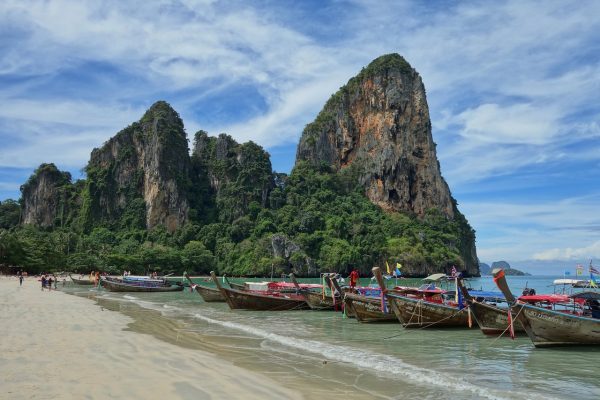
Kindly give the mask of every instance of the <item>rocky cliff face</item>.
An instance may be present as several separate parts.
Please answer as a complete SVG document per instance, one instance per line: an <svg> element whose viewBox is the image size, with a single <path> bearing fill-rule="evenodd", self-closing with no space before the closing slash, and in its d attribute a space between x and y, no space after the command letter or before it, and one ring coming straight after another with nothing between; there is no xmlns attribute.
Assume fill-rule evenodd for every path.
<svg viewBox="0 0 600 400"><path fill-rule="evenodd" d="M363 185L370 200L384 209L413 212L422 216L428 208L435 207L441 209L449 218L455 214L448 186L441 175L431 131L431 126L424 85L418 73L399 55L393 54L376 59L329 100L314 122L305 127L297 152L297 161L305 160L315 164L323 162L333 165L337 170L356 166L359 181Z"/></svg>
<svg viewBox="0 0 600 400"><path fill-rule="evenodd" d="M269 193L274 186L273 174L269 155L264 149L253 142L239 144L229 135L221 134L217 137L210 137L205 131L199 131L195 136L194 147L192 158L195 187L202 187L207 180L210 190L206 191L215 196L216 204L220 210L219 219L225 222L230 222L244 215L253 201L261 207L267 207Z"/></svg>
<svg viewBox="0 0 600 400"><path fill-rule="evenodd" d="M425 89L419 74L398 54L391 54L377 58L330 98L314 122L307 125L303 132L297 151L296 162L308 162L315 165L326 163L338 171L347 169L353 172L371 202L388 211L407 211L423 217L428 209L437 208L449 219L454 219L458 212L448 186L442 176L436 154L436 146L433 140ZM468 274L478 275L474 238L466 238L461 247Z"/></svg>
<svg viewBox="0 0 600 400"><path fill-rule="evenodd" d="M186 135L179 115L165 101L159 101L152 106L139 121L124 129L98 149L93 150L90 161L86 169L88 176L88 191L87 204L84 204L84 214L88 221L101 221L112 223L124 218L143 219L147 228L163 225L170 231L174 231L187 220L189 207L187 196L190 164Z"/></svg>
<svg viewBox="0 0 600 400"><path fill-rule="evenodd" d="M22 198L22 223L34 225L47 228L59 225L69 211L69 204L68 200L70 195L71 179L70 173L59 171L54 164L42 164L34 173L25 184L21 186Z"/></svg>

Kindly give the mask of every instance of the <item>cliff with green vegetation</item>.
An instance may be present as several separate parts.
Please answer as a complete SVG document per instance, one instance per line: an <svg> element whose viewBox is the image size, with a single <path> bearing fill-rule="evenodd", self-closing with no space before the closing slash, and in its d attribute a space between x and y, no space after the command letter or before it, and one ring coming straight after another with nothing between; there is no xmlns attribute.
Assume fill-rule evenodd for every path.
<svg viewBox="0 0 600 400"><path fill-rule="evenodd" d="M449 245L457 249L462 261L461 265L469 275L478 275L478 264L475 248L475 237L464 216L460 213L447 185L441 174L436 154L436 146L433 140L425 89L419 74L398 53L378 57L331 97L314 122L307 125L301 137L297 152L297 162L307 162L313 165L325 164L337 172L343 172L351 176L354 183L361 187L371 202L389 212L405 212L423 219L431 209L447 218L449 224L455 223L460 231ZM428 265L411 265L410 273L417 274L426 269Z"/></svg>
<svg viewBox="0 0 600 400"><path fill-rule="evenodd" d="M87 175L87 184L83 194L83 206L81 214L81 223L86 232L99 225L114 228L144 227L151 229L157 226L164 226L168 231L173 232L187 221L189 205L187 196L190 185L189 171L190 165L186 135L182 121L176 111L163 101L159 101L152 106L139 121L134 123L120 132L101 147L92 151L91 158L85 170Z"/></svg>
<svg viewBox="0 0 600 400"><path fill-rule="evenodd" d="M26 183L21 186L22 198L22 224L31 225L46 228L63 226L72 223L79 201L78 197L79 193L78 187L71 182L71 174L68 172L59 171L55 165L50 163L40 165Z"/></svg>
<svg viewBox="0 0 600 400"><path fill-rule="evenodd" d="M166 102L156 102L139 121L122 130L93 153L85 170L87 178L72 185L69 175L42 166L24 187L20 202L0 203L0 227L4 245L0 250L0 263L21 265L31 272L68 269L77 271L102 270L115 273L126 269L139 274L148 271L206 273L213 269L222 274L256 276L293 272L303 276L315 276L322 271L348 272L355 267L369 275L371 267L400 262L405 276L423 276L436 272L449 272L453 265L468 275L478 275L474 232L458 209L441 174L432 137L424 88L419 75L398 54L379 57L331 98L314 121L306 126L298 147L296 164L289 175L273 172L268 152L253 142L239 143L225 133L213 138L205 130L195 133L190 155L185 129L179 115ZM21 224L16 225L14 216L23 213Z"/></svg>

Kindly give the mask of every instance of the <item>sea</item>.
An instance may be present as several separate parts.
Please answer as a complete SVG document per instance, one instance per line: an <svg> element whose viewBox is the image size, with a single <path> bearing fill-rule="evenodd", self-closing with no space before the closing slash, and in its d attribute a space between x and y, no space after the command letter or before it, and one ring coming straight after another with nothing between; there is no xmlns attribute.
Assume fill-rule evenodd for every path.
<svg viewBox="0 0 600 400"><path fill-rule="evenodd" d="M72 284L63 288L66 292L92 299L104 308L129 315L133 321L127 329L155 337L186 348L210 352L239 366L268 376L278 382L303 394L306 399L527 399L600 399L600 347L581 347L536 349L527 337L487 337L475 325L470 329L403 329L400 324L362 324L339 313L327 311L283 311L277 312L231 311L225 303L205 303L198 294L189 290L175 293L115 293ZM557 276L509 276L508 281L513 293L520 294L525 287L534 288L538 294L563 290L550 286ZM496 291L491 276L469 280L472 288ZM418 286L421 280L399 280L398 284ZM364 278L360 284L369 284ZM303 282L317 282L308 279Z"/></svg>

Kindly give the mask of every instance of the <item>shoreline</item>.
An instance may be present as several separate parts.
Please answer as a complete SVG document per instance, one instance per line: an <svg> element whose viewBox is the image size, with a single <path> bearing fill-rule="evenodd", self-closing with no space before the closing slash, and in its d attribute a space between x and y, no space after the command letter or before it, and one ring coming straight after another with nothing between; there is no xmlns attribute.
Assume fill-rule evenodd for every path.
<svg viewBox="0 0 600 400"><path fill-rule="evenodd" d="M86 298L57 291L42 291L36 278L28 277L20 288L17 279L3 277L0 281L0 337L0 397L13 399L92 398L152 398L213 399L217 398L252 399L303 399L302 395L298 392L282 386L267 376L239 367L215 355L183 342L173 344L135 328L136 320L119 312L107 312L101 301L91 302Z"/></svg>

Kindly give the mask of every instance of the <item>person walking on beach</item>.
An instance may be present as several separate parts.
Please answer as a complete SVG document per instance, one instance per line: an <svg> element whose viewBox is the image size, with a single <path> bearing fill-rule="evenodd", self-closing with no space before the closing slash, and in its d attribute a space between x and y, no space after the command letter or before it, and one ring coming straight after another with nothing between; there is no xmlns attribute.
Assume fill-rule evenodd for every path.
<svg viewBox="0 0 600 400"><path fill-rule="evenodd" d="M19 278L20 286L22 286L24 278L24 277L21 271L19 273Z"/></svg>
<svg viewBox="0 0 600 400"><path fill-rule="evenodd" d="M48 283L48 290L50 291L52 290L52 286L53 280L51 276L49 276L47 281Z"/></svg>
<svg viewBox="0 0 600 400"><path fill-rule="evenodd" d="M44 275L42 275L41 280L41 290L43 291L45 287L47 282L46 280L46 276Z"/></svg>

